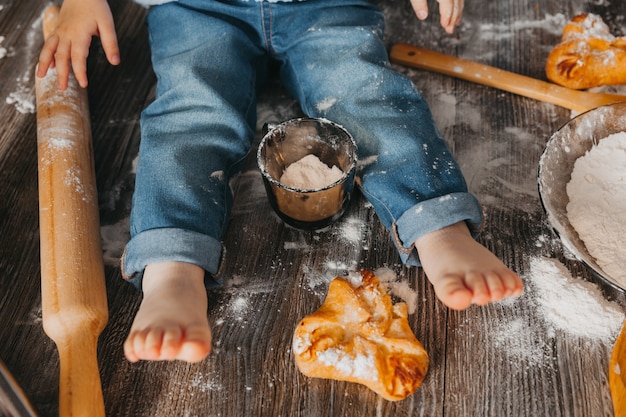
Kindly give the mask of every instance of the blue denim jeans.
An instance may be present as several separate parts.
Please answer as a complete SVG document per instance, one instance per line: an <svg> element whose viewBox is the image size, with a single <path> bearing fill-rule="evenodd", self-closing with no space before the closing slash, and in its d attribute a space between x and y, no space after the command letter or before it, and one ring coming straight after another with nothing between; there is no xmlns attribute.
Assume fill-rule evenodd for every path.
<svg viewBox="0 0 626 417"><path fill-rule="evenodd" d="M180 0L150 8L148 19L153 66L158 80L155 100L142 113L141 123L142 133L131 217L131 238L123 257L123 274L139 283L146 264L169 260L196 263L213 276L218 271L222 254L221 239L227 225L233 198L229 181L239 171L255 137L257 88L262 84L269 60L279 62L282 85L299 101L304 113L312 117L324 117L345 127L357 141L359 161L358 183L383 224L389 229L404 263L420 265L413 243L420 236L464 220L474 232L482 225L482 212L476 199L470 194L460 171L434 122L427 104L407 77L391 69L383 40L384 18L379 9L364 0L312 0L297 2L281 2L233 0Z"/></svg>

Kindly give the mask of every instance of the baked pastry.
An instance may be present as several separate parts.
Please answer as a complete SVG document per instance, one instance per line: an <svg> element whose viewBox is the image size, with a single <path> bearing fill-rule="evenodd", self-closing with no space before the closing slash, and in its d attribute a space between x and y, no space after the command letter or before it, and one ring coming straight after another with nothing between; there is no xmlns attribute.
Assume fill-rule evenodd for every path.
<svg viewBox="0 0 626 417"><path fill-rule="evenodd" d="M407 305L401 302L394 305L384 286L371 271L362 271L357 275L338 277L331 281L326 299L318 310L302 319L296 328L293 337L293 353L298 367L305 376L348 381L363 384L386 399L393 401L404 399L415 391L421 385L428 368L428 355L409 327Z"/></svg>
<svg viewBox="0 0 626 417"><path fill-rule="evenodd" d="M548 79L560 85L575 89L583 89L606 85L615 85L626 84L626 37L616 37L612 35L609 28L598 15L586 13L575 16L564 28L561 42L552 50L547 59L546 66L546 74Z"/></svg>

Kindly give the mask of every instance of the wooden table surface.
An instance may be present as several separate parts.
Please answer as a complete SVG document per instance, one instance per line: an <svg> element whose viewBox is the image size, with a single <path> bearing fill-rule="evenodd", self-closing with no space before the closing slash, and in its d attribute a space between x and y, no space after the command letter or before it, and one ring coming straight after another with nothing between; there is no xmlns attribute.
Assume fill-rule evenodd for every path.
<svg viewBox="0 0 626 417"><path fill-rule="evenodd" d="M613 416L607 377L609 356L616 334L599 339L573 335L555 325L540 310L539 293L533 286L532 260L547 259L562 263L579 280L596 284L603 290L598 303L614 300L622 309L626 304L624 294L604 284L565 249L549 225L538 195L536 177L538 161L549 136L573 116L569 110L441 75L395 66L410 76L428 100L437 121L466 176L471 190L483 203L489 223L479 239L525 279L527 287L522 298L455 313L438 302L421 269L402 266L388 236L368 204L358 193L343 219L321 232L302 232L286 226L271 212L253 154L235 185L236 199L225 243L228 253L224 287L210 291L209 317L214 333L214 353L201 363L127 363L121 350L141 295L121 279L117 260L128 237L128 218L139 138L139 114L153 96L155 78L151 71L144 18L145 10L127 0L111 0L123 61L119 67L108 66L96 42L89 58L89 90L110 319L99 340L98 355L105 405L108 416L578 416ZM42 417L58 415L58 358L55 344L43 333L41 315L34 68L41 43L41 16L48 0L0 0L0 220L0 356ZM295 324L322 303L330 279L352 269L388 267L409 284L417 303L409 324L430 355L430 368L421 388L407 399L392 404L357 384L309 379L297 372L289 345ZM446 35L438 24L438 12L426 22L417 22L407 0L378 1L388 18L387 42L407 42L544 80L544 62L567 20L581 11L599 14L617 36L626 34L626 2L604 0L527 0L467 1L463 24L454 36ZM296 103L274 81L261 97L258 114L259 138L263 122L278 122L301 114Z"/></svg>

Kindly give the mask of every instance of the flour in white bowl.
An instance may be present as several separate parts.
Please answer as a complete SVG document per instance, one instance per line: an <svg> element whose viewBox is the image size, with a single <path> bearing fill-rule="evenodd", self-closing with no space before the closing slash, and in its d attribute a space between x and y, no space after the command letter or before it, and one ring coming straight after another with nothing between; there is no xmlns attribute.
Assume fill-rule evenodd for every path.
<svg viewBox="0 0 626 417"><path fill-rule="evenodd" d="M577 159L572 172L571 179L566 188L569 199L567 210L568 219L585 245L590 255L595 258L598 266L621 286L626 288L626 131L608 136L601 140L584 155Z"/></svg>

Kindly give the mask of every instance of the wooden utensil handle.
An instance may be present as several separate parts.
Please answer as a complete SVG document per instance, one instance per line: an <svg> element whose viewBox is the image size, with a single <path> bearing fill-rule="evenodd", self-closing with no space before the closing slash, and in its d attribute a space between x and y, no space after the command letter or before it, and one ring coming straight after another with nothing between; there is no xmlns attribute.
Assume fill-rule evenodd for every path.
<svg viewBox="0 0 626 417"><path fill-rule="evenodd" d="M101 417L105 416L97 357L97 340L108 319L108 314L101 244L98 206L89 111L86 90L80 88L72 75L66 91L58 91L56 71L51 68L45 78L36 78L37 129L42 303L42 317L44 330L56 344L60 358L59 416ZM52 6L44 14L44 31L52 29L58 8Z"/></svg>
<svg viewBox="0 0 626 417"><path fill-rule="evenodd" d="M392 62L418 68L432 71L510 92L516 94L564 107L579 112L583 112L602 105L626 100L625 96L605 94L596 94L570 89L554 84L489 66L407 44L399 43L393 46L390 52L390 58Z"/></svg>
<svg viewBox="0 0 626 417"><path fill-rule="evenodd" d="M609 384L614 410L614 417L626 417L626 323L625 321L615 343L610 357L608 374Z"/></svg>

